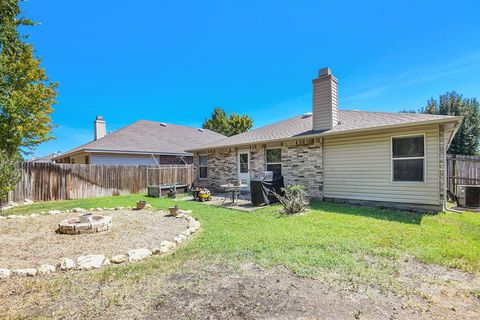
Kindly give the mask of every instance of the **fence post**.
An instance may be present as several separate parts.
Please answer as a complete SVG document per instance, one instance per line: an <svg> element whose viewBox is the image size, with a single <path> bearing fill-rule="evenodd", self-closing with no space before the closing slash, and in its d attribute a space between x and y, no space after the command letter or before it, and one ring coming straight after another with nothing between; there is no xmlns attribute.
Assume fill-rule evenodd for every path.
<svg viewBox="0 0 480 320"><path fill-rule="evenodd" d="M452 177L452 192L456 194L456 159L456 155L452 155L451 162L452 160L452 167L451 171Z"/></svg>

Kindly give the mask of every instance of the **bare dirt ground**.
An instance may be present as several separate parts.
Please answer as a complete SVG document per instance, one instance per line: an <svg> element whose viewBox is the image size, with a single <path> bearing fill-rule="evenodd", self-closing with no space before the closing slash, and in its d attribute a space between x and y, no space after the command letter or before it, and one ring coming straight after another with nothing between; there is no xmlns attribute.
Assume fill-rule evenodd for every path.
<svg viewBox="0 0 480 320"><path fill-rule="evenodd" d="M382 291L372 286L299 277L284 268L265 269L250 263L235 267L222 264L211 264L207 262L191 261L170 273L160 270L163 261L157 257L158 267L146 269L146 276L133 282L111 280L104 283L85 281L84 275L92 272L65 274L56 275L58 283L52 284L45 279L33 285L27 278L0 284L0 309L0 318L33 318L37 317L79 319L292 319L480 319L479 277L462 272L423 264L411 260L403 262L402 270L397 279L401 290L396 292L390 290ZM76 286L75 291L68 287L70 282Z"/></svg>
<svg viewBox="0 0 480 320"><path fill-rule="evenodd" d="M390 292L383 292L371 287L328 283L316 279L302 278L282 269L266 270L250 264L243 265L241 272L233 272L224 266L217 265L203 268L196 272L176 273L168 278L152 309L144 318L169 319L313 319L480 319L480 299L471 292L480 288L480 279L458 271L449 271L443 268L428 266L412 261L404 265L403 273L399 279L400 283L408 292L397 294Z"/></svg>
<svg viewBox="0 0 480 320"><path fill-rule="evenodd" d="M74 213L67 213L49 216L43 216L27 219L6 219L0 220L0 268L20 268L37 267L42 264L56 264L64 257L75 258L81 255L94 254L103 254L109 256L117 254L122 254L129 250L139 248L152 248L159 245L162 240L171 240L180 232L186 230L188 224L185 220L166 216L166 213L161 211L154 213L147 211L110 211L108 212L97 212L99 214L112 216L113 222L110 230L98 233L74 235L57 234L55 231L59 221L79 215Z"/></svg>

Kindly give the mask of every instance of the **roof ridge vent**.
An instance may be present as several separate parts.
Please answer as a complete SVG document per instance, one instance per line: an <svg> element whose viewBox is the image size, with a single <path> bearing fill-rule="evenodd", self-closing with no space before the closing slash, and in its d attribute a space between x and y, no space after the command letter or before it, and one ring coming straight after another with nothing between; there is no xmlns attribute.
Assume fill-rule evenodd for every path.
<svg viewBox="0 0 480 320"><path fill-rule="evenodd" d="M303 114L302 117L305 118L310 117L314 114L311 112L307 112Z"/></svg>
<svg viewBox="0 0 480 320"><path fill-rule="evenodd" d="M161 121L160 126L165 127L167 127L167 124L163 122L162 123Z"/></svg>

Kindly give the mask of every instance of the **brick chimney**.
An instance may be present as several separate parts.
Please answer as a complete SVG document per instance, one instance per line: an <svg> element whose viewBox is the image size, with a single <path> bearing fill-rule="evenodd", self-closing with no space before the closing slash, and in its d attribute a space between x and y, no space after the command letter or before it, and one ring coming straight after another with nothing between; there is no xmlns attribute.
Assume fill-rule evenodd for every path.
<svg viewBox="0 0 480 320"><path fill-rule="evenodd" d="M103 119L102 116L98 115L95 120L94 123L94 140L97 140L104 137L106 134L106 123Z"/></svg>
<svg viewBox="0 0 480 320"><path fill-rule="evenodd" d="M338 123L338 103L337 98L338 86L337 79L331 74L331 70L328 68L319 69L319 77L313 80L313 130L329 130L335 127Z"/></svg>

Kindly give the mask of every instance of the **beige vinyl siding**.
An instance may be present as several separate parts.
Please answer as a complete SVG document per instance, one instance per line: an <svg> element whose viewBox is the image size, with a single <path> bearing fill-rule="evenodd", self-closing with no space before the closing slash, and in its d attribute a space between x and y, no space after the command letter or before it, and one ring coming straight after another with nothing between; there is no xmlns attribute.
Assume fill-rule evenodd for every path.
<svg viewBox="0 0 480 320"><path fill-rule="evenodd" d="M315 79L313 83L314 88L313 93L313 128L316 130L321 130L330 129L337 125L338 119L337 89L336 79L330 76L332 78L328 80L324 78Z"/></svg>
<svg viewBox="0 0 480 320"><path fill-rule="evenodd" d="M70 157L70 162L71 164L73 159L74 162L72 163L76 164L85 164L85 157L88 154L82 153Z"/></svg>
<svg viewBox="0 0 480 320"><path fill-rule="evenodd" d="M157 155L156 160L150 155L125 154L93 154L91 157L91 164L94 165L152 165L152 166L156 165L159 160Z"/></svg>
<svg viewBox="0 0 480 320"><path fill-rule="evenodd" d="M323 161L324 187L324 197L346 199L424 204L436 205L440 204L439 189L439 130L437 125L412 129L385 131L376 134L352 135L346 135L324 138L324 157ZM425 171L425 182L391 182L391 136L414 135L416 134L425 134Z"/></svg>

